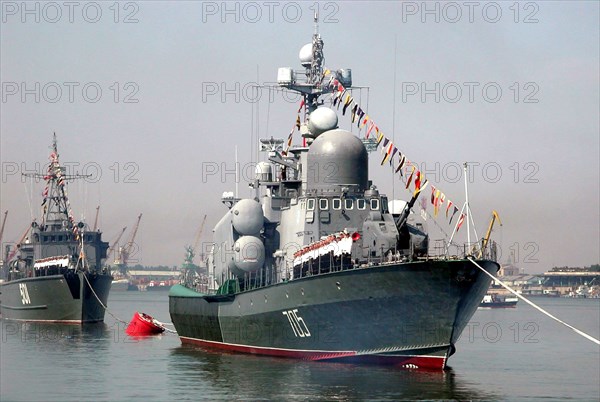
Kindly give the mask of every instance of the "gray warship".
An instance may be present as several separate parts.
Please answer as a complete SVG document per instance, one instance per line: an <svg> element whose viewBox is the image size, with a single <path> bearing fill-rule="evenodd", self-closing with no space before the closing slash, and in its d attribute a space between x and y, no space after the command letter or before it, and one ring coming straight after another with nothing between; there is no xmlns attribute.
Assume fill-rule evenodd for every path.
<svg viewBox="0 0 600 402"><path fill-rule="evenodd" d="M316 29L311 42L302 48L299 55L305 71L279 70L278 85L302 95L305 123L298 124L306 145L284 149L284 139L262 139L260 145L268 160L257 163L253 198L240 199L226 192L221 201L229 208L214 228L213 246L206 260L210 279L207 284L183 282L171 288L169 296L170 315L182 343L237 352L322 361L387 364L405 368L444 369L461 334L489 287L491 279L466 258L470 256L431 255L428 234L419 226L410 224L408 217L419 195L415 194L401 211L391 212L388 200L368 178L368 153L364 142L351 132L338 128L337 112L326 105L332 90L324 83L323 42ZM475 261L487 271L494 274L499 270L490 242ZM349 69L330 72L348 88L352 87Z"/></svg>
<svg viewBox="0 0 600 402"><path fill-rule="evenodd" d="M74 221L67 195L67 182L85 176L68 174L60 163L55 135L48 170L46 174L28 174L31 178L44 180L46 184L42 206L42 219L39 224L34 220L23 239L13 251L6 250L4 273L6 280L0 284L0 313L3 319L24 321L74 323L102 322L113 277L102 265L109 243L102 241L100 230L90 231L86 223Z"/></svg>

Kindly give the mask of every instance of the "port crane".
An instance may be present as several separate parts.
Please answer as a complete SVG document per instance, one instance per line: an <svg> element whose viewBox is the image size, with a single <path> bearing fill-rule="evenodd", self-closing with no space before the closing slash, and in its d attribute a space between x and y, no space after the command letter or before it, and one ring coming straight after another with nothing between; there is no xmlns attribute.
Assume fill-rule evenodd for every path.
<svg viewBox="0 0 600 402"><path fill-rule="evenodd" d="M113 241L107 251L107 257L110 258L110 256L112 253L116 245L118 245L121 238L127 228L128 227L123 227L123 228L117 237L115 241Z"/></svg>
<svg viewBox="0 0 600 402"><path fill-rule="evenodd" d="M0 244L1 244L4 231L5 227L6 220L7 220L8 211L9 210L5 211L2 223L0 230Z"/></svg>
<svg viewBox="0 0 600 402"><path fill-rule="evenodd" d="M202 222L196 234L193 247L191 246L185 246L186 252L186 256L184 261L184 265L189 266L193 266L193 259L196 255L207 217L207 215L204 215Z"/></svg>
<svg viewBox="0 0 600 402"><path fill-rule="evenodd" d="M142 216L141 212L134 226L130 237L125 246L119 248L119 251L117 259L119 268L122 274L125 275L126 273L126 267L130 256L133 249L135 237L136 237Z"/></svg>
<svg viewBox="0 0 600 402"><path fill-rule="evenodd" d="M25 240L27 236L30 231L31 227L32 226L28 225L23 234L18 241L17 241L15 246L7 257L6 262L10 262L14 257L18 251L21 245Z"/></svg>
<svg viewBox="0 0 600 402"><path fill-rule="evenodd" d="M98 221L100 206L97 206L96 211L94 223L92 231L95 232L97 230L98 226Z"/></svg>
<svg viewBox="0 0 600 402"><path fill-rule="evenodd" d="M2 240L5 227L6 219L7 221L8 210L6 210L4 214L3 220L2 223L0 230L0 245L2 245ZM0 259L1 261L1 257L0 255ZM1 262L0 265L2 265ZM8 255L8 252L7 253Z"/></svg>
<svg viewBox="0 0 600 402"><path fill-rule="evenodd" d="M492 212L492 216L487 232L485 236L482 240L481 248L478 253L477 258L482 258L484 251L488 244L494 224L496 220L497 220L501 227L503 225L502 224L498 214L494 209Z"/></svg>

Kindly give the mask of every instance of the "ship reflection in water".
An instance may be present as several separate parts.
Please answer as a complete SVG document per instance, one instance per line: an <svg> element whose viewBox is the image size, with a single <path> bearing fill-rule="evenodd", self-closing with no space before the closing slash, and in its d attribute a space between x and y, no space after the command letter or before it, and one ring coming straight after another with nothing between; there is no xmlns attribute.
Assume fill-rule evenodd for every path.
<svg viewBox="0 0 600 402"><path fill-rule="evenodd" d="M230 400L419 400L539 400L542 396L549 399L596 400L599 391L600 359L598 348L589 342L574 342L571 330L557 327L551 319L542 316L528 304L512 309L479 309L456 346L460 351L451 362L452 369L432 371L418 370L400 370L384 366L315 362L231 353L182 345L176 335L168 334L134 339L125 334L126 323L120 323L109 313L105 323L78 325L28 323L0 320L0 400L53 401L101 400L105 401ZM150 313L159 321L168 323L168 296L161 292L111 292L109 303L112 315L127 320L135 310ZM573 325L597 337L600 326L600 304L597 299L544 298L540 301L541 307L572 321Z"/></svg>
<svg viewBox="0 0 600 402"><path fill-rule="evenodd" d="M426 395L428 399L485 400L498 400L500 396L488 391L476 388L456 375L451 368L444 371L402 370L384 366L335 363L302 362L285 359L238 354L199 348L187 345L172 349L168 369L169 377L168 381L170 390L181 390L180 396L176 391L170 396L177 398L196 393L208 399L228 397L239 399L258 399L267 396L273 400L307 399L312 400L361 400L373 398L384 400L414 400L421 399Z"/></svg>

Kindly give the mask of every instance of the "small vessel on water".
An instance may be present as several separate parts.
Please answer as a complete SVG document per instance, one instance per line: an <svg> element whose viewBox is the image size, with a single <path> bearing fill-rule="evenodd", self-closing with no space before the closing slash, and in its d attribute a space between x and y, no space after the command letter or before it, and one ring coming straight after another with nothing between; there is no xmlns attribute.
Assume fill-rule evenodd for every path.
<svg viewBox="0 0 600 402"><path fill-rule="evenodd" d="M67 173L65 168L60 164L55 135L47 174L27 174L26 176L44 180L46 184L43 194L42 219L40 223L33 221L24 238L7 257L3 267L6 280L0 284L0 313L4 319L27 321L74 323L100 322L104 320L105 308L113 278L108 270L102 266L109 245L101 239L102 234L99 230L90 231L84 222L75 222L67 193L67 182L84 176Z"/></svg>
<svg viewBox="0 0 600 402"><path fill-rule="evenodd" d="M126 278L116 278L112 280L111 290L114 291L127 291L129 287L130 283L130 280Z"/></svg>
<svg viewBox="0 0 600 402"><path fill-rule="evenodd" d="M518 298L513 296L493 294L486 294L480 303L480 307L485 308L515 308L518 302Z"/></svg>
<svg viewBox="0 0 600 402"><path fill-rule="evenodd" d="M277 79L281 86L301 94L305 123L298 117L297 126L304 138L303 146L291 146L291 133L284 150L282 139L261 139L261 146L269 160L257 164L255 180L249 185L256 191L253 198L238 199L231 193L223 193L222 202L229 208L214 228L214 244L207 258L209 281L207 286L186 282L172 287L169 296L170 315L182 343L239 352L312 360L388 364L406 368L444 369L449 356L455 352L455 344L488 289L491 280L482 270L494 274L498 271L493 242L484 242L476 260L481 270L468 259L469 255L452 256L447 252L437 256L429 253L429 238L421 226L410 224L408 217L420 193L416 191L400 212L390 212L387 199L369 179L368 153L363 141L351 132L338 128L337 112L325 104L336 87L352 88L349 70L331 71L323 67L323 41L316 31L311 42L301 49L300 56L305 71L299 72L281 68ZM345 100L344 113L350 102Z"/></svg>

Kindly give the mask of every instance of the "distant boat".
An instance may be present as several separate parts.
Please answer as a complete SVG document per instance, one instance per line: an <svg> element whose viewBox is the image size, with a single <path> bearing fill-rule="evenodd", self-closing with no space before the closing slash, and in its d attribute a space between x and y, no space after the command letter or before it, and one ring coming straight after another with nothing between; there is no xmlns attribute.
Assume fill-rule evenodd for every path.
<svg viewBox="0 0 600 402"><path fill-rule="evenodd" d="M175 280L162 280L158 281L150 281L147 285L146 290L151 291L169 291L171 287L179 283L179 281Z"/></svg>
<svg viewBox="0 0 600 402"><path fill-rule="evenodd" d="M481 302L479 307L488 308L512 308L516 307L518 301L517 297L501 295L493 294L486 294Z"/></svg>
<svg viewBox="0 0 600 402"><path fill-rule="evenodd" d="M114 291L127 291L129 286L129 280L126 278L122 278L118 279L114 279L112 282L112 286L111 289Z"/></svg>

